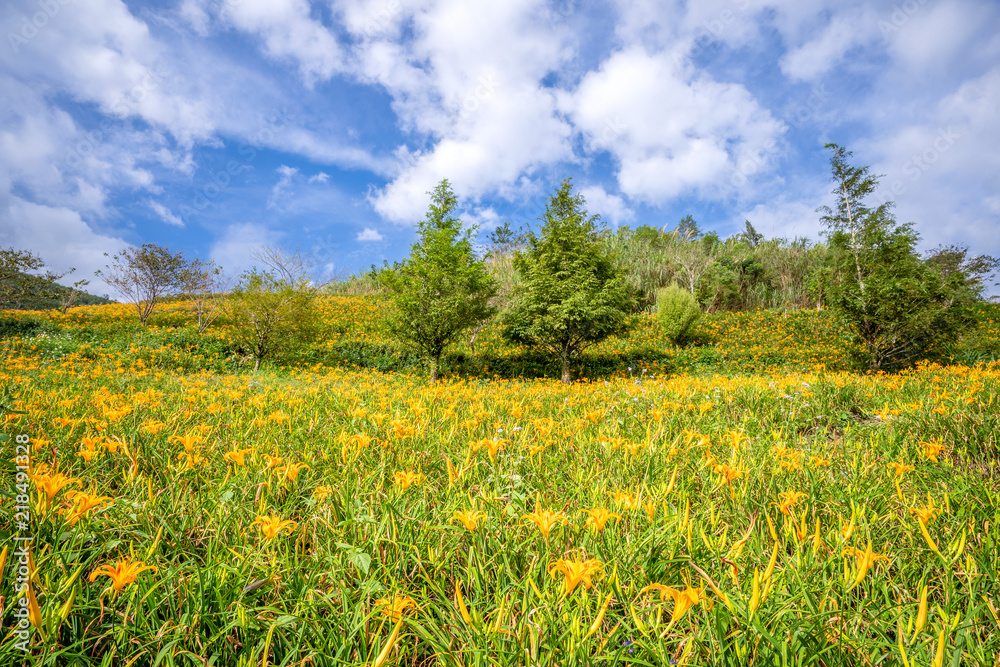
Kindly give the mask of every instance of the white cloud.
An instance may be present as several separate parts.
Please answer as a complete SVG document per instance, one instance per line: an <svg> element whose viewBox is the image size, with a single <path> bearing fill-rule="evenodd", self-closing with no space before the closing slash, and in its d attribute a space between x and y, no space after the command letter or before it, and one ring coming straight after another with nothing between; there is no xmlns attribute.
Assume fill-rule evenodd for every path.
<svg viewBox="0 0 1000 667"><path fill-rule="evenodd" d="M326 183L330 179L329 175L321 171L308 179L308 183Z"/></svg>
<svg viewBox="0 0 1000 667"><path fill-rule="evenodd" d="M181 227L185 227L183 220L174 214L166 207L160 203L152 200L147 202L151 209L166 223L174 226Z"/></svg>
<svg viewBox="0 0 1000 667"><path fill-rule="evenodd" d="M284 199L288 197L291 187L293 177L298 173L298 169L285 165L281 165L276 171L280 176L278 181L273 187L270 195L267 201L267 208L274 208L280 205Z"/></svg>
<svg viewBox="0 0 1000 667"><path fill-rule="evenodd" d="M370 228L365 228L363 231L358 233L355 239L360 242L375 242L384 240L384 236L374 229Z"/></svg>
<svg viewBox="0 0 1000 667"><path fill-rule="evenodd" d="M84 288L94 294L110 294L112 298L116 298L111 288L100 279L94 276L94 272L105 267L107 263L104 253L112 255L129 245L124 240L93 231L77 212L67 208L41 205L13 196L0 197L0 245L8 245L36 253L54 272L63 273L72 268L77 269L74 273L64 278L63 283L69 284L82 278L89 279L92 283Z"/></svg>
<svg viewBox="0 0 1000 667"><path fill-rule="evenodd" d="M618 162L617 177L621 191L633 199L659 204L682 194L696 194L705 197L726 195L732 190L742 162L751 157L768 156L785 129L783 124L775 120L742 85L716 82L704 75L692 76L668 53L650 54L639 47L614 53L598 70L588 73L572 96L566 98L564 108L574 121L592 151L609 151Z"/></svg>
<svg viewBox="0 0 1000 667"><path fill-rule="evenodd" d="M876 37L878 20L869 9L834 16L815 38L787 52L780 60L781 70L786 76L796 80L812 81L824 74L844 59L849 50L858 45L872 41Z"/></svg>
<svg viewBox="0 0 1000 667"><path fill-rule="evenodd" d="M533 0L522 0L474 5L458 0L446 0L431 6L402 8L413 21L414 39L400 44L380 35L367 36L360 48L359 59L360 77L381 85L393 96L393 106L402 127L427 136L433 143L426 149L411 151L401 146L399 172L389 184L371 195L375 210L387 219L409 223L422 217L428 201L426 193L444 178L449 178L458 197L474 199L495 193L516 194L521 190L520 178L540 168L574 158L571 143L571 127L558 112L555 91L540 83L546 75L563 67L573 53L568 46L571 36L565 28L539 21L540 5Z"/></svg>
<svg viewBox="0 0 1000 667"><path fill-rule="evenodd" d="M881 139L874 143L872 154L877 156L872 172L885 174L878 195L895 202L897 219L901 222L913 222L923 238L925 247L953 243L968 243L976 253L1000 254L1000 237L997 233L997 214L990 202L1000 187L1000 131L995 121L996 109L1000 107L1000 65L982 75L964 82L925 111L923 117L901 126L886 127Z"/></svg>
<svg viewBox="0 0 1000 667"><path fill-rule="evenodd" d="M589 213L601 215L603 219L608 220L615 227L623 223L633 220L635 215L620 196L607 193L603 187L596 185L583 188L579 191L586 201L586 208Z"/></svg>
<svg viewBox="0 0 1000 667"><path fill-rule="evenodd" d="M223 17L242 30L256 34L262 38L268 54L278 59L291 58L298 63L301 75L307 84L311 86L318 80L327 79L343 68L343 53L334 35L319 21L314 18L312 8L306 0L240 0L223 4Z"/></svg>

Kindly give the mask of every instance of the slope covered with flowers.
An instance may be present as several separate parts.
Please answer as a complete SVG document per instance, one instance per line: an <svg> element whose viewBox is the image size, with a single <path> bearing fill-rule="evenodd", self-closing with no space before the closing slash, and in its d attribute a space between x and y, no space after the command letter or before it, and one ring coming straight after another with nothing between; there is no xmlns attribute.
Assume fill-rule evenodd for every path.
<svg viewBox="0 0 1000 667"><path fill-rule="evenodd" d="M765 314L710 321L718 354L748 359L759 372L727 375L634 367L575 384L457 375L430 387L420 374L311 364L254 374L232 370L208 351L170 344L169 313L160 321L160 352L110 336L85 342L80 332L129 322L128 310L108 306L76 309L60 324L71 331L67 350L55 355L52 340L10 339L3 343L1 381L16 395L3 432L31 435L33 653L38 664L387 664L423 665L714 664L993 664L1000 651L999 365L926 365L896 376L863 376L836 369L819 331L792 344L775 335L785 318ZM342 299L328 304L333 330L378 332L363 300ZM704 352L663 350L650 328L604 345L611 358L649 348L674 356ZM14 563L7 555L3 584L6 630L11 627ZM0 504L4 533L15 530L12 498ZM22 659L8 638L0 644L0 664ZM2 471L3 490L16 488L12 465ZM742 336L738 356L723 341ZM212 335L224 345L225 327Z"/></svg>

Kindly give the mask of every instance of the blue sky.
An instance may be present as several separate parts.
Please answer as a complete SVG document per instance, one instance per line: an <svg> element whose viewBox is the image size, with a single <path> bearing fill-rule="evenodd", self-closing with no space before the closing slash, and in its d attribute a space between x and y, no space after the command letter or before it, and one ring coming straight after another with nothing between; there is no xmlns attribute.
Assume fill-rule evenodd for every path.
<svg viewBox="0 0 1000 667"><path fill-rule="evenodd" d="M253 248L270 244L314 254L328 274L341 275L406 256L435 184L448 177L461 201L463 219L487 232L506 220L525 225L539 218L547 195L567 176L610 226L647 224L672 227L687 214L726 237L749 219L766 236L819 238L818 207L831 202L827 141L845 145L884 179L878 198L894 200L898 221L915 223L925 249L944 243L967 244L977 253L1000 255L1000 8L994 0L907 0L903 2L853 2L849 0L545 1L282 0L12 0L0 10L0 244L34 250L56 271L74 267L85 278L106 263L103 254L149 241L217 262L232 273L250 267ZM94 278L92 292L108 291Z"/></svg>

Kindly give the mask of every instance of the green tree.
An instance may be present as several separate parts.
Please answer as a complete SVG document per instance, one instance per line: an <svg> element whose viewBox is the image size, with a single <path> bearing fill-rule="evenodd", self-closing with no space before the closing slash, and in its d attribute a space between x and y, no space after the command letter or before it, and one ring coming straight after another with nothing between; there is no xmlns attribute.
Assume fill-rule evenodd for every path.
<svg viewBox="0 0 1000 667"><path fill-rule="evenodd" d="M239 350L254 360L254 371L258 370L262 362L292 350L295 345L311 338L315 332L315 303L318 291L308 281L284 275L272 268L264 269L255 267L242 275L237 285L229 294L224 305L225 313L232 326L228 334Z"/></svg>
<svg viewBox="0 0 1000 667"><path fill-rule="evenodd" d="M869 174L869 167L854 167L847 162L853 153L833 143L825 145L832 151L831 165L837 203L835 209L821 207L830 247L830 276L825 282L828 302L846 325L861 350L860 361L870 370L893 370L909 364L926 354L936 346L955 340L962 330L974 323L966 308L972 301L974 292L959 288L962 281L949 279L931 263L923 262L915 250L919 237L911 224L897 224L891 212L892 202L885 202L873 208L865 201L875 191L880 177Z"/></svg>
<svg viewBox="0 0 1000 667"><path fill-rule="evenodd" d="M189 276L190 264L184 257L182 252L175 253L162 246L148 243L139 247L129 246L111 257L105 252L105 257L110 257L110 263L95 273L136 308L142 326L146 326L158 303L165 298L179 294L184 288Z"/></svg>
<svg viewBox="0 0 1000 667"><path fill-rule="evenodd" d="M561 380L568 385L571 381L571 363L584 349L613 335L627 331L630 323L629 314L635 304L626 278L603 243L598 226L599 216L588 216L583 196L572 194L572 179L566 179L548 202L539 234L531 232L526 235L526 250L515 255L514 266L521 280L521 292L503 316L504 334L510 341L550 351L559 358L562 367Z"/></svg>
<svg viewBox="0 0 1000 667"><path fill-rule="evenodd" d="M463 228L461 221L452 215L458 202L447 180L443 180L431 194L431 203L426 218L418 224L418 237L408 257L382 276L383 283L393 294L389 326L394 335L417 348L430 363L430 382L435 382L438 376L441 357L446 347L465 331L491 316L496 310L489 304L497 289L495 282L489 275L483 262L475 254L472 243L475 227Z"/></svg>
<svg viewBox="0 0 1000 667"><path fill-rule="evenodd" d="M39 302L56 298L60 291L56 282L65 274L55 274L50 271L37 275L46 266L41 257L29 251L10 248L0 248L0 308L20 309L29 306L35 305Z"/></svg>

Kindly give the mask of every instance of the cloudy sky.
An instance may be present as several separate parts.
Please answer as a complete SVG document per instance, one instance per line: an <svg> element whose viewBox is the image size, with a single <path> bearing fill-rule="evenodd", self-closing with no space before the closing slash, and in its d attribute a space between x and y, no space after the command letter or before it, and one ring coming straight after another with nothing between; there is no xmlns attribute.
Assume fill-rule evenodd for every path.
<svg viewBox="0 0 1000 667"><path fill-rule="evenodd" d="M159 243L237 270L249 266L251 249L264 243L314 253L330 272L341 274L405 257L436 182L448 177L461 201L464 219L488 231L506 219L521 226L539 218L547 196L568 175L607 224L673 226L686 214L724 236L737 232L747 218L766 236L819 238L818 206L831 202L827 142L842 143L883 178L879 198L895 200L898 220L915 223L926 249L942 243L967 244L975 251L1000 255L1000 8L996 0L699 0L547 1L389 0L7 0L0 9L0 245L34 250L57 271L73 267L86 278L125 244Z"/></svg>

